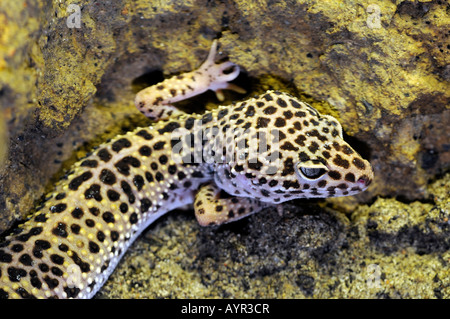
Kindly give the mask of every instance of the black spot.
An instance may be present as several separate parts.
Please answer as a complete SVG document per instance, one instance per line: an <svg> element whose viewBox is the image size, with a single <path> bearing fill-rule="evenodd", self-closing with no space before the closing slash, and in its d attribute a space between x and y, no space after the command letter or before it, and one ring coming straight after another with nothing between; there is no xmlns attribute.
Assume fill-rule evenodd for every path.
<svg viewBox="0 0 450 319"><path fill-rule="evenodd" d="M152 168L150 169L157 170L158 168L158 164L154 162L152 162L150 166Z"/></svg>
<svg viewBox="0 0 450 319"><path fill-rule="evenodd" d="M45 273L49 271L50 269L48 265L44 263L40 263L38 266L41 271Z"/></svg>
<svg viewBox="0 0 450 319"><path fill-rule="evenodd" d="M50 257L51 261L56 264L61 265L64 263L64 258L61 256L56 254L52 254Z"/></svg>
<svg viewBox="0 0 450 319"><path fill-rule="evenodd" d="M180 127L180 124L177 122L169 122L168 124L161 129L158 129L158 132L161 134L168 132L172 132L176 129Z"/></svg>
<svg viewBox="0 0 450 319"><path fill-rule="evenodd" d="M127 148L131 146L131 142L128 139L124 138L120 138L119 140L115 141L112 145L112 150L116 152L120 152L123 148Z"/></svg>
<svg viewBox="0 0 450 319"><path fill-rule="evenodd" d="M114 242L118 240L120 236L120 234L116 231L111 231L111 232L110 236L112 241Z"/></svg>
<svg viewBox="0 0 450 319"><path fill-rule="evenodd" d="M132 213L130 216L129 221L132 224L136 224L138 220L137 214L136 213Z"/></svg>
<svg viewBox="0 0 450 319"><path fill-rule="evenodd" d="M99 177L102 182L108 185L113 185L115 182L116 184L116 177L114 173L111 170L107 169L103 169L100 174Z"/></svg>
<svg viewBox="0 0 450 319"><path fill-rule="evenodd" d="M274 180L270 180L272 181L269 181L268 185L271 187L273 187L277 185L278 183L278 181Z"/></svg>
<svg viewBox="0 0 450 319"><path fill-rule="evenodd" d="M41 214L40 214L35 217L35 221L38 222L46 222L48 218L46 217L44 213L43 213Z"/></svg>
<svg viewBox="0 0 450 319"><path fill-rule="evenodd" d="M144 138L145 140L149 140L153 139L153 135L151 135L148 131L144 130L141 130L135 134L137 135Z"/></svg>
<svg viewBox="0 0 450 319"><path fill-rule="evenodd" d="M250 159L248 165L249 168L252 169L257 170L259 171L263 165L259 160Z"/></svg>
<svg viewBox="0 0 450 319"><path fill-rule="evenodd" d="M276 102L280 107L287 107L287 104L285 100L281 98L278 98Z"/></svg>
<svg viewBox="0 0 450 319"><path fill-rule="evenodd" d="M299 148L294 146L288 141L286 141L281 147L281 149L286 150L294 151L298 151L299 149Z"/></svg>
<svg viewBox="0 0 450 319"><path fill-rule="evenodd" d="M40 279L38 278L37 273L35 270L31 270L29 274L30 274L30 282L33 287L40 289L42 287L42 283Z"/></svg>
<svg viewBox="0 0 450 319"><path fill-rule="evenodd" d="M297 136L295 140L293 141L300 146L305 146L306 137L304 135L300 134L301 135Z"/></svg>
<svg viewBox="0 0 450 319"><path fill-rule="evenodd" d="M284 115L286 119L291 119L293 117L293 113L290 111L286 111L282 113L284 114L282 115Z"/></svg>
<svg viewBox="0 0 450 319"><path fill-rule="evenodd" d="M25 242L29 240L30 236L29 234L24 234L17 236L17 239L20 241Z"/></svg>
<svg viewBox="0 0 450 319"><path fill-rule="evenodd" d="M276 120L274 124L277 127L283 127L287 124L286 123L285 119L279 117L277 118L276 119Z"/></svg>
<svg viewBox="0 0 450 319"><path fill-rule="evenodd" d="M74 263L80 267L81 271L82 272L84 273L89 272L90 268L90 265L87 263L82 261L81 259L76 252L73 252L71 258L74 262Z"/></svg>
<svg viewBox="0 0 450 319"><path fill-rule="evenodd" d="M156 150L160 150L163 149L164 146L166 142L162 141L155 143L153 147L155 151Z"/></svg>
<svg viewBox="0 0 450 319"><path fill-rule="evenodd" d="M97 234L97 236L96 236L99 241L102 242L104 241L106 237L104 233L102 231L98 231Z"/></svg>
<svg viewBox="0 0 450 319"><path fill-rule="evenodd" d="M54 205L50 207L50 211L53 213L60 213L64 211L67 207L68 206L64 203L59 204L55 205Z"/></svg>
<svg viewBox="0 0 450 319"><path fill-rule="evenodd" d="M224 109L220 111L219 110L217 120L220 120L221 119L228 114L228 109Z"/></svg>
<svg viewBox="0 0 450 319"><path fill-rule="evenodd" d="M329 171L328 174L328 176L334 180L338 180L341 179L341 174L337 171Z"/></svg>
<svg viewBox="0 0 450 319"><path fill-rule="evenodd" d="M72 212L71 214L74 218L79 219L84 215L83 211L79 208L75 208Z"/></svg>
<svg viewBox="0 0 450 319"><path fill-rule="evenodd" d="M163 181L164 179L164 175L160 172L158 171L155 175L155 179L159 182Z"/></svg>
<svg viewBox="0 0 450 319"><path fill-rule="evenodd" d="M12 255L4 252L3 250L0 250L0 262L5 263L10 263L12 260Z"/></svg>
<svg viewBox="0 0 450 319"><path fill-rule="evenodd" d="M76 298L78 295L80 291L80 289L75 287L64 287L64 291L67 295L68 298Z"/></svg>
<svg viewBox="0 0 450 319"><path fill-rule="evenodd" d="M95 224L94 220L90 219L86 219L85 222L86 225L91 228L95 226Z"/></svg>
<svg viewBox="0 0 450 319"><path fill-rule="evenodd" d="M129 185L126 181L122 181L121 183L121 187L125 194L127 195L129 203L134 203L136 198L132 191L130 184Z"/></svg>
<svg viewBox="0 0 450 319"><path fill-rule="evenodd" d="M344 178L346 181L351 182L355 182L355 175L352 173L347 173Z"/></svg>
<svg viewBox="0 0 450 319"><path fill-rule="evenodd" d="M350 165L348 161L349 160L343 159L338 153L333 160L333 163L338 166L341 167L345 168L345 169L349 168Z"/></svg>
<svg viewBox="0 0 450 319"><path fill-rule="evenodd" d="M102 197L100 193L100 185L96 184L93 184L86 190L84 194L86 199L89 199L94 198L95 200L100 202L102 199Z"/></svg>
<svg viewBox="0 0 450 319"><path fill-rule="evenodd" d="M264 189L261 189L261 194L266 197L270 197L270 192Z"/></svg>
<svg viewBox="0 0 450 319"><path fill-rule="evenodd" d="M293 99L288 100L290 101L291 105L295 108L301 108L301 107L300 103L299 103Z"/></svg>
<svg viewBox="0 0 450 319"><path fill-rule="evenodd" d="M77 224L72 224L71 227L70 226L72 232L76 234L80 234L79 233L81 229L81 227Z"/></svg>
<svg viewBox="0 0 450 319"><path fill-rule="evenodd" d="M309 151L314 154L319 148L319 144L314 141L309 145L311 146L308 146Z"/></svg>
<svg viewBox="0 0 450 319"><path fill-rule="evenodd" d="M134 157L130 156L126 156L116 163L115 166L120 173L126 176L128 176L130 173L130 169L129 165L133 166L134 167L139 167L141 164L139 160Z"/></svg>
<svg viewBox="0 0 450 319"><path fill-rule="evenodd" d="M187 181L182 185L186 188L188 188L192 186L192 183L190 181Z"/></svg>
<svg viewBox="0 0 450 319"><path fill-rule="evenodd" d="M168 160L168 157L165 155L161 155L159 158L159 160L160 164L164 165L167 164Z"/></svg>
<svg viewBox="0 0 450 319"><path fill-rule="evenodd" d="M262 111L267 115L270 115L276 113L277 110L278 109L273 106L268 106L267 108Z"/></svg>
<svg viewBox="0 0 450 319"><path fill-rule="evenodd" d="M107 223L114 223L115 221L114 215L110 212L104 212L102 215L103 220Z"/></svg>
<svg viewBox="0 0 450 319"><path fill-rule="evenodd" d="M42 250L46 250L50 248L51 246L51 245L48 241L44 240L37 240L36 239L34 248L37 249Z"/></svg>
<svg viewBox="0 0 450 319"><path fill-rule="evenodd" d="M17 253L22 251L24 248L22 244L14 244L11 248L12 251ZM0 262L4 261L2 259L2 255L3 257L5 253L2 251L0 251Z"/></svg>
<svg viewBox="0 0 450 319"><path fill-rule="evenodd" d="M254 106L250 105L247 109L245 113L245 116L248 117L253 117L255 113L255 109Z"/></svg>
<svg viewBox="0 0 450 319"><path fill-rule="evenodd" d="M57 236L65 238L68 236L67 230L66 229L67 225L64 223L59 222L57 226L54 229L53 227L52 233Z"/></svg>
<svg viewBox="0 0 450 319"><path fill-rule="evenodd" d="M152 174L150 172L146 172L145 175L146 178L149 183L152 182L153 182L154 179Z"/></svg>
<svg viewBox="0 0 450 319"><path fill-rule="evenodd" d="M333 137L337 137L339 134L339 132L335 129L332 130L332 135Z"/></svg>
<svg viewBox="0 0 450 319"><path fill-rule="evenodd" d="M326 159L329 159L331 156L329 152L327 151L323 151L322 154Z"/></svg>
<svg viewBox="0 0 450 319"><path fill-rule="evenodd" d="M58 286L59 282L58 280L54 278L49 278L51 277L47 276L44 279L44 280L47 284L50 289L53 289Z"/></svg>
<svg viewBox="0 0 450 319"><path fill-rule="evenodd" d="M358 169L363 170L365 169L365 165L363 161L362 160L358 158L354 158L352 162Z"/></svg>
<svg viewBox="0 0 450 319"><path fill-rule="evenodd" d="M98 253L100 249L99 245L96 243L92 241L90 241L88 245L89 247L89 251L92 253Z"/></svg>
<svg viewBox="0 0 450 319"><path fill-rule="evenodd" d="M9 267L7 270L10 281L14 282L18 282L22 279L20 278L27 276L27 272L23 269L14 267Z"/></svg>
<svg viewBox="0 0 450 319"><path fill-rule="evenodd" d="M318 185L318 187L322 188L326 186L327 185L327 181L326 180L323 180L319 181L317 185Z"/></svg>
<svg viewBox="0 0 450 319"><path fill-rule="evenodd" d="M342 148L342 152L347 155L353 154L354 152L349 146L345 145L343 145Z"/></svg>
<svg viewBox="0 0 450 319"><path fill-rule="evenodd" d="M301 111L297 111L295 114L296 117L300 117L301 118L306 116L306 112Z"/></svg>
<svg viewBox="0 0 450 319"><path fill-rule="evenodd" d="M71 181L69 184L69 189L73 190L77 190L79 187L83 182L88 180L93 176L91 172L84 172L83 174L71 180Z"/></svg>
<svg viewBox="0 0 450 319"><path fill-rule="evenodd" d="M112 157L112 156L107 149L102 149L98 151L97 156L104 162L108 162Z"/></svg>
<svg viewBox="0 0 450 319"><path fill-rule="evenodd" d="M270 118L259 117L257 121L257 124L256 128L264 128L268 127L268 125L270 122Z"/></svg>
<svg viewBox="0 0 450 319"><path fill-rule="evenodd" d="M300 186L298 182L299 181L293 181L295 182L289 181L284 181L283 183L283 187L287 189L291 188L295 188L296 189L300 188Z"/></svg>
<svg viewBox="0 0 450 319"><path fill-rule="evenodd" d="M294 169L294 165L292 157L288 157L284 162L284 167L282 172L281 175L284 176L292 175L295 171Z"/></svg>
<svg viewBox="0 0 450 319"><path fill-rule="evenodd" d="M192 175L192 177L199 178L203 178L204 176L202 172L198 171L194 171Z"/></svg>
<svg viewBox="0 0 450 319"><path fill-rule="evenodd" d="M8 299L9 297L9 295L4 289L0 288L0 299Z"/></svg>
<svg viewBox="0 0 450 319"><path fill-rule="evenodd" d="M116 201L119 200L120 196L121 195L117 192L111 189L110 188L107 192L107 194L108 198L112 201Z"/></svg>
<svg viewBox="0 0 450 319"><path fill-rule="evenodd" d="M151 155L152 152L150 147L145 145L143 146L139 149L139 153L143 156L147 156L147 157Z"/></svg>
<svg viewBox="0 0 450 319"><path fill-rule="evenodd" d="M170 165L169 167L168 165L168 170L169 174L173 175L177 172L177 168L176 165Z"/></svg>
<svg viewBox="0 0 450 319"><path fill-rule="evenodd" d="M121 203L120 207L119 205L119 211L120 209L121 213L125 213L128 212L128 205L125 203Z"/></svg>
<svg viewBox="0 0 450 319"><path fill-rule="evenodd" d="M186 120L185 124L185 128L188 130L189 130L194 126L195 122L195 118L191 117L190 117Z"/></svg>
<svg viewBox="0 0 450 319"><path fill-rule="evenodd" d="M141 208L140 206L141 213L143 213L147 212L152 205L152 204L151 200L147 198L143 198L141 201Z"/></svg>
<svg viewBox="0 0 450 319"><path fill-rule="evenodd" d="M265 94L265 95L261 97L263 98L267 101L272 101L273 100L272 96L268 93L269 94Z"/></svg>
<svg viewBox="0 0 450 319"><path fill-rule="evenodd" d="M139 175L136 175L133 179L133 183L136 187L138 190L139 192L143 187L145 182L143 177Z"/></svg>
<svg viewBox="0 0 450 319"><path fill-rule="evenodd" d="M64 193L60 193L56 195L55 198L57 200L61 200L65 198L66 196L66 194Z"/></svg>
<svg viewBox="0 0 450 319"><path fill-rule="evenodd" d="M202 124L205 124L210 122L210 120L211 122L213 118L212 113L208 112L210 113L205 114L202 118Z"/></svg>
<svg viewBox="0 0 450 319"><path fill-rule="evenodd" d="M89 210L92 215L97 216L100 214L100 210L96 207L91 207L93 208L89 208Z"/></svg>
<svg viewBox="0 0 450 319"><path fill-rule="evenodd" d="M340 189L343 189L344 190L348 188L348 187L346 183L342 183L336 186L336 187Z"/></svg>
<svg viewBox="0 0 450 319"><path fill-rule="evenodd" d="M59 250L63 252L67 252L69 249L69 247L67 245L63 244L59 244L58 249L59 247Z"/></svg>
<svg viewBox="0 0 450 319"><path fill-rule="evenodd" d="M98 161L96 160L84 160L80 165L80 166L85 167L96 168L98 165Z"/></svg>
<svg viewBox="0 0 450 319"><path fill-rule="evenodd" d="M180 181L184 179L186 176L187 175L183 172L181 171L177 173L178 178Z"/></svg>

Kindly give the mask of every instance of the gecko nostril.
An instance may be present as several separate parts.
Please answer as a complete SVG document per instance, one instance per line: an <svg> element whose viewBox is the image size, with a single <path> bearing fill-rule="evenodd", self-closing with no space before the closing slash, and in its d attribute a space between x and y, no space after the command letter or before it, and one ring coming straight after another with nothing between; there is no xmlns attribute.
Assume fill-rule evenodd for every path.
<svg viewBox="0 0 450 319"><path fill-rule="evenodd" d="M362 175L358 180L358 184L362 184L364 186L368 186L370 185L372 180L368 177L366 175Z"/></svg>

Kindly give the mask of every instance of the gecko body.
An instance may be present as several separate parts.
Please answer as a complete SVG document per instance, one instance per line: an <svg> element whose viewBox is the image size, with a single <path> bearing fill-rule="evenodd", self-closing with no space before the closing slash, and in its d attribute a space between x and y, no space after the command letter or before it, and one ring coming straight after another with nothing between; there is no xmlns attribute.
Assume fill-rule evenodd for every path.
<svg viewBox="0 0 450 319"><path fill-rule="evenodd" d="M285 93L269 91L262 95L230 106L221 106L214 110L203 114L185 114L170 104L211 89L222 99L222 89L243 90L230 83L238 74L240 69L232 63L215 64L216 41L214 42L207 60L197 71L174 77L138 93L135 102L138 109L147 116L159 121L149 127L139 128L99 146L92 154L76 163L40 206L0 244L0 298L90 298L100 289L129 246L144 229L163 214L178 207L193 204L196 217L201 225L221 224L239 219L259 211L266 207L297 198L328 197L353 195L365 190L374 178L371 166L342 139L342 129L337 120L330 116L319 114L314 108Z"/></svg>

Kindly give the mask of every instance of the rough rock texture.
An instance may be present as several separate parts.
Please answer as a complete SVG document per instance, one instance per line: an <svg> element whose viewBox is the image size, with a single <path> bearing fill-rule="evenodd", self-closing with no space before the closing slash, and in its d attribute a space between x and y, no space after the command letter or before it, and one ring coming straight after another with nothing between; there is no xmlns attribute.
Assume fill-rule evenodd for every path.
<svg viewBox="0 0 450 319"><path fill-rule="evenodd" d="M152 239L138 242L100 295L104 297L137 296L181 297L185 296L276 297L449 297L448 252L449 178L446 174L450 161L450 25L449 6L446 1L378 1L371 7L364 1L200 1L39 1L26 0L0 3L0 230L5 230L17 219L24 216L68 166L104 140L137 125L149 125L132 106L133 96L140 88L160 81L163 77L194 69L205 57L213 38L219 38L223 58L228 57L243 68L244 74L237 80L253 95L268 89L284 90L303 98L324 113L331 114L339 119L350 143L374 165L376 180L368 191L356 197L312 202L305 201L286 204L287 214L280 218L273 211L220 229L199 229L189 215L178 214L158 222L147 235ZM212 93L181 105L198 112L216 102ZM80 9L80 28L76 28L77 16L70 3ZM129 285L133 290L112 286L115 282ZM229 94L229 101L246 97ZM119 295L120 290L132 295Z"/></svg>

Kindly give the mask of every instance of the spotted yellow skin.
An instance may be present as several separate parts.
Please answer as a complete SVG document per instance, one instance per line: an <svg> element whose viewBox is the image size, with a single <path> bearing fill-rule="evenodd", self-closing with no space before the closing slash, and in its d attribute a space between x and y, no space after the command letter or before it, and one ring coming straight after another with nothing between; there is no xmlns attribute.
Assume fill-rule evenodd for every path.
<svg viewBox="0 0 450 319"><path fill-rule="evenodd" d="M139 93L135 101L139 110L146 115L159 121L149 127L139 128L99 146L92 154L75 164L65 177L58 182L43 204L35 209L26 221L11 233L0 245L0 298L90 298L100 289L129 246L146 227L166 212L193 203L196 216L201 225L221 224L239 219L268 207L296 198L328 197L352 195L366 190L374 176L370 164L359 156L342 138L342 127L333 117L320 114L310 106L285 93L269 91L262 95L231 106L222 106L204 114L186 114L173 107L171 103L211 89L222 99L222 89L243 90L229 83L238 75L239 69L232 62L214 65L215 41L207 61L196 71L164 81ZM231 67L235 69L230 74L222 71Z"/></svg>

